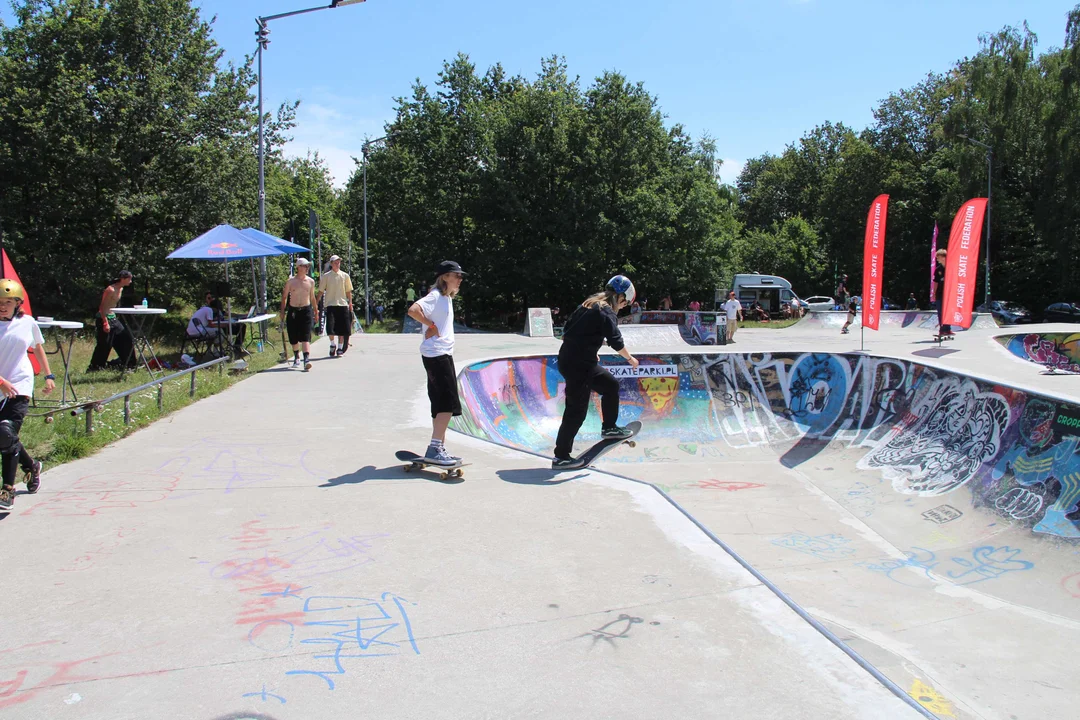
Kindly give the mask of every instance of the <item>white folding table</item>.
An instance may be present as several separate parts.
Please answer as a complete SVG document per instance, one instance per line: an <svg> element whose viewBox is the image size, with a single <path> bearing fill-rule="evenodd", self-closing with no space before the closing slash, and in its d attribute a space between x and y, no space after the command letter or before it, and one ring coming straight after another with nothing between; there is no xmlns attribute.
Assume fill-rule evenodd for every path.
<svg viewBox="0 0 1080 720"><path fill-rule="evenodd" d="M132 336L132 352L137 352L139 357L148 373L153 377L154 373L150 366L149 359L153 359L156 367L160 368L160 364L148 339L147 334L152 325L155 317L166 314L166 309L160 308L146 308L138 306L135 307L117 307L112 310L113 313L132 318L128 325L128 330ZM121 359L122 365L122 373L127 373L127 365L130 359L130 353L128 358ZM145 326L148 320L150 321L149 328Z"/></svg>
<svg viewBox="0 0 1080 720"><path fill-rule="evenodd" d="M38 327L44 330L51 329L55 331L56 350L50 351L45 350L48 355L60 354L64 368L64 380L62 384L62 389L60 405L66 404L66 393L70 387L73 401L78 402L70 371L71 352L76 333L85 327L83 323L74 321L60 321L49 318L37 320ZM66 351L63 345L63 332L68 332L68 341Z"/></svg>

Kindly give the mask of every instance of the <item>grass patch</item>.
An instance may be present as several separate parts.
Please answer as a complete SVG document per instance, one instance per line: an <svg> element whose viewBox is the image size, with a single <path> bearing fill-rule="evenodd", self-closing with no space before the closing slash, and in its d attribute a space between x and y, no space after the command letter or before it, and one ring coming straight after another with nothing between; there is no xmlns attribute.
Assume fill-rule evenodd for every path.
<svg viewBox="0 0 1080 720"><path fill-rule="evenodd" d="M365 328L365 333L372 334L383 334L400 333L402 330L402 320L388 319L383 321L373 321L370 325Z"/></svg>
<svg viewBox="0 0 1080 720"><path fill-rule="evenodd" d="M32 456L53 466L90 455L105 446L199 399L218 393L245 378L277 364L281 345L272 344L246 358L247 371L229 372L227 362L220 372L217 367L197 372L195 396L190 396L190 374L164 384L162 410L157 409L157 386L130 396L131 424L124 425L122 400L111 402L101 413L94 412L94 433L86 435L84 415L72 417L69 410L57 411L64 379L63 362L58 354L50 354L50 369L57 375L56 388L50 396L43 395L40 375L36 380L37 405L31 405L19 437ZM122 376L115 370L86 373L95 343L92 329L76 339L72 349L71 378L79 403L104 399L152 380L143 368ZM158 338L152 342L159 359L174 366L164 374L175 372L179 364L179 342ZM51 351L54 347L51 330L46 337L46 349ZM53 411L53 422L47 424L44 415ZM72 400L69 388L68 401Z"/></svg>

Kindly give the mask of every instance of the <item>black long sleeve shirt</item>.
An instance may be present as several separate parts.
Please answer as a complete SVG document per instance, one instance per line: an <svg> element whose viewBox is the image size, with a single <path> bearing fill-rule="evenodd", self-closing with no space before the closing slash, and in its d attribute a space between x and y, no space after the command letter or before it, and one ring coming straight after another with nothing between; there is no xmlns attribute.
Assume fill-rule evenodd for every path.
<svg viewBox="0 0 1080 720"><path fill-rule="evenodd" d="M594 362L601 346L605 340L614 351L621 351L625 346L618 324L616 313L609 305L595 305L590 308L579 305L564 325L562 355L583 362Z"/></svg>

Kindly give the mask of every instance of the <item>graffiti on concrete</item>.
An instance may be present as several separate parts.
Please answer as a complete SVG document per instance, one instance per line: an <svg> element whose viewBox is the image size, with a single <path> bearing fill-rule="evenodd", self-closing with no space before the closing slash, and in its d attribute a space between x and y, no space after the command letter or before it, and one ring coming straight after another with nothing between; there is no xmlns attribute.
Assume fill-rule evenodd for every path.
<svg viewBox="0 0 1080 720"><path fill-rule="evenodd" d="M1078 503L1080 499L1080 407L900 359L820 353L718 353L639 355L643 366L665 366L665 377L620 376L620 423L643 422L638 453L612 457L611 462L680 462L691 456L722 461L728 450L775 447L787 467L796 467L830 446L851 454L856 468L875 474L905 496L940 497L963 491L970 494L970 504L1043 534L1080 538ZM456 429L505 445L550 454L563 410L563 381L553 356L496 360L470 365L459 375L465 412L453 422ZM599 440L599 399L595 398L577 441L583 446ZM603 356L605 366L626 366L622 358ZM927 520L945 522L958 519L945 511ZM962 501L950 500L951 509L967 507Z"/></svg>
<svg viewBox="0 0 1080 720"><path fill-rule="evenodd" d="M1006 335L995 338L1011 353L1022 359L1048 367L1069 372L1080 373L1080 334L1056 333L1041 334L1029 333L1022 335Z"/></svg>

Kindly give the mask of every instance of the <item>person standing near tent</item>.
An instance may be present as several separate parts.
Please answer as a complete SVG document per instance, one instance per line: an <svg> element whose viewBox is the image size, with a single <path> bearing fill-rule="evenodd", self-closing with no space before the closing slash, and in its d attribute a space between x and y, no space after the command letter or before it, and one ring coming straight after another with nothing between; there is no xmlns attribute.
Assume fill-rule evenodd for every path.
<svg viewBox="0 0 1080 720"><path fill-rule="evenodd" d="M122 368L125 364L134 367L133 341L130 333L121 322L113 310L119 303L124 288L132 284L133 278L131 271L122 270L116 280L104 289L95 319L96 335L96 345L87 372L102 370L107 367L110 351L115 349L118 357L117 362Z"/></svg>
<svg viewBox="0 0 1080 720"><path fill-rule="evenodd" d="M636 293L633 283L626 276L616 275L609 280L604 290L589 297L573 312L564 325L561 347L558 358L558 368L565 380L565 409L557 437L552 468L562 468L574 463L572 455L574 439L586 417L592 391L601 395L602 424L601 437L606 438L624 438L632 435L628 429L617 425L619 410L619 383L599 362L599 349L604 341L634 367L638 367L638 362L626 347L618 327L617 313L623 308L633 303Z"/></svg>
<svg viewBox="0 0 1080 720"><path fill-rule="evenodd" d="M22 285L10 279L0 279L0 463L2 471L2 487L0 491L0 510L11 510L15 495L15 479L19 466L24 470L28 493L34 494L39 490L42 462L33 459L19 441L19 433L33 395L34 371L28 355L30 349L45 373L44 393L51 393L55 386L55 376L51 373L40 329L34 319L24 314L21 309L26 297Z"/></svg>
<svg viewBox="0 0 1080 720"><path fill-rule="evenodd" d="M453 298L458 294L465 273L456 261L446 260L437 265L435 284L431 290L408 308L407 314L426 328L420 348L423 363L427 376L427 388L432 419L432 436L424 459L433 464L449 466L460 462L461 458L449 454L445 448L445 434L451 418L461 414L461 409L456 372L453 356L455 342Z"/></svg>
<svg viewBox="0 0 1080 720"><path fill-rule="evenodd" d="M310 353L310 342L313 323L318 323L318 313L314 281L308 275L311 262L304 258L299 258L296 262L296 274L287 281L283 289L279 313L286 326L289 340L294 354L293 367L300 366L300 346L302 346L304 372L311 370Z"/></svg>
<svg viewBox="0 0 1080 720"><path fill-rule="evenodd" d="M329 356L332 357L344 355L348 348L353 314L353 287L350 276L341 270L341 256L333 255L330 259L330 270L321 275L319 283L319 300L324 302L327 330L330 341ZM339 343L335 346L335 338Z"/></svg>

